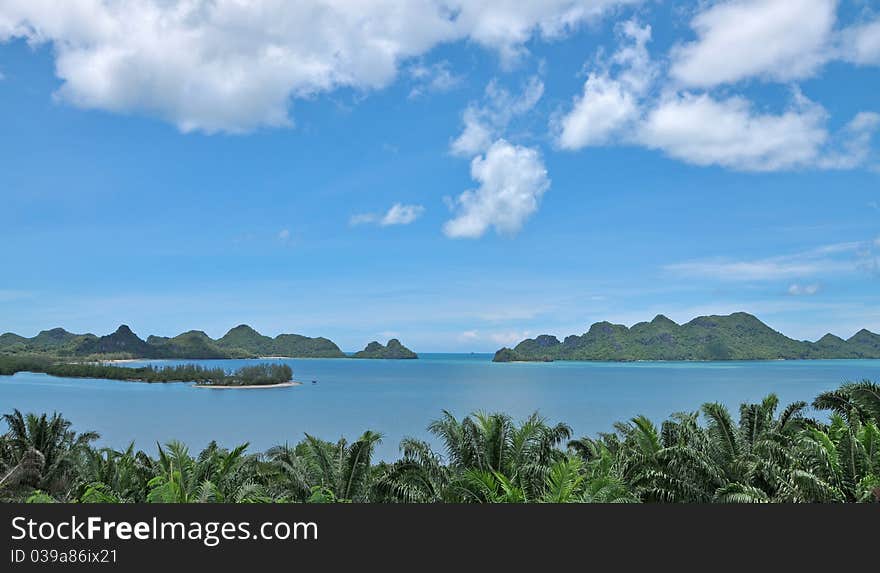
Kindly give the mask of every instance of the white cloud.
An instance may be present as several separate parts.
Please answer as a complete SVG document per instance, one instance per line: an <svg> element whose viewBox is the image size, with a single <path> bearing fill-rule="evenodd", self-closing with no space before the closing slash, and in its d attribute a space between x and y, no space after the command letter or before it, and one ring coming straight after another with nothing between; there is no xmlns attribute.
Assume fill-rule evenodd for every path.
<svg viewBox="0 0 880 573"><path fill-rule="evenodd" d="M291 235L289 229L282 229L278 234L278 239L281 241L285 242L289 240Z"/></svg>
<svg viewBox="0 0 880 573"><path fill-rule="evenodd" d="M362 214L358 214L352 215L349 219L349 225L354 226L373 223L377 222L380 218L377 214L373 213L364 213Z"/></svg>
<svg viewBox="0 0 880 573"><path fill-rule="evenodd" d="M380 225L384 226L401 225L407 225L418 219L424 212L424 207L420 205L406 205L399 203L395 203L380 221Z"/></svg>
<svg viewBox="0 0 880 573"><path fill-rule="evenodd" d="M513 346L530 336L530 331L506 331L491 333L488 337L495 343L504 346Z"/></svg>
<svg viewBox="0 0 880 573"><path fill-rule="evenodd" d="M620 66L619 71L613 78L608 68L590 73L585 83L583 94L575 99L571 111L554 123L553 128L559 148L573 150L592 145L600 145L608 143L611 137L619 134L639 117L639 99L650 86L657 71L645 46L651 37L651 27L640 27L633 21L627 21L622 28L622 34L628 43L615 53L611 59L610 66Z"/></svg>
<svg viewBox="0 0 880 573"><path fill-rule="evenodd" d="M682 277L701 278L723 281L769 281L837 274L856 271L863 263L865 243L850 242L828 245L795 254L751 260L742 260L736 261L721 259L689 261L665 266L665 270Z"/></svg>
<svg viewBox="0 0 880 573"><path fill-rule="evenodd" d="M859 166L868 163L872 153L872 142L876 133L880 127L880 114L872 112L860 112L836 134L834 145L818 163L820 167L828 169L851 169Z"/></svg>
<svg viewBox="0 0 880 573"><path fill-rule="evenodd" d="M520 93L515 95L499 85L495 79L486 86L483 104L471 103L463 113L464 130L450 145L451 153L460 156L472 156L484 152L504 131L513 119L532 110L544 93L544 84L536 75L528 79Z"/></svg>
<svg viewBox="0 0 880 573"><path fill-rule="evenodd" d="M814 275L840 268L836 264L830 267L825 263L813 261L796 261L772 259L751 261L729 261L723 260L690 262L668 265L666 269L682 276L708 278L729 281L751 281L772 280Z"/></svg>
<svg viewBox="0 0 880 573"><path fill-rule="evenodd" d="M349 222L350 226L355 226L365 224L376 224L383 227L387 226L406 225L410 224L417 220L425 211L424 207L420 205L409 205L398 203L394 203L385 214L375 213L368 213L356 214L350 217Z"/></svg>
<svg viewBox="0 0 880 573"><path fill-rule="evenodd" d="M793 105L782 114L759 113L748 100L737 96L718 101L708 94L697 95L685 93L664 98L647 115L636 136L638 141L647 147L661 150L672 157L701 166L716 165L747 171L770 171L810 165L816 162L829 136L825 126L827 115L822 107L796 95Z"/></svg>
<svg viewBox="0 0 880 573"><path fill-rule="evenodd" d="M880 18L871 22L853 26L843 31L841 35L841 57L853 63L864 65L880 65Z"/></svg>
<svg viewBox="0 0 880 573"><path fill-rule="evenodd" d="M453 202L456 213L453 219L446 222L443 228L445 234L452 238L479 238L492 226L500 234L514 235L521 229L527 218L537 210L542 196L550 186L546 168L537 150L512 144L500 138L483 155L475 157L471 164L471 177L480 184L477 189L465 191Z"/></svg>
<svg viewBox="0 0 880 573"><path fill-rule="evenodd" d="M821 286L817 283L805 284L794 283L789 286L788 293L793 296L811 296L817 294L821 290Z"/></svg>
<svg viewBox="0 0 880 573"><path fill-rule="evenodd" d="M183 131L242 132L261 127L291 126L290 101L348 87L360 90L380 89L394 80L401 62L424 54L440 43L468 40L497 51L507 63L524 53L524 45L536 35L549 40L568 33L586 21L633 0L365 0L354 2L335 0L251 0L178 1L156 0L4 0L0 8L0 41L25 37L31 44L52 43L57 76L63 81L57 96L79 107L122 112L139 112L170 121Z"/></svg>
<svg viewBox="0 0 880 573"><path fill-rule="evenodd" d="M756 77L779 81L788 81L812 76L827 59L836 17L837 0L732 0L713 4L694 18L691 24L699 39L679 46L671 52L671 76L687 87L710 87Z"/></svg>
<svg viewBox="0 0 880 573"><path fill-rule="evenodd" d="M829 115L823 106L809 100L794 86L790 104L781 111L764 110L742 96L679 90L660 74L660 66L653 61L647 49L652 29L630 20L619 28L620 48L606 61L600 58L568 114L550 120L560 149L575 150L590 146L620 144L641 146L660 151L673 158L700 166L718 166L741 171L775 171L810 168L819 169L851 169L872 163L872 141L880 126L880 113L859 112L849 123L835 132L828 130ZM681 66L685 56L700 62L717 52L719 60L735 62L741 57L756 65L764 65L747 54L738 54L737 49L749 50L757 45L764 56L776 54L774 61L789 73L796 73L797 66L787 64L781 54L797 54L801 65L810 60L810 54L784 51L789 36L779 31L804 16L791 11L791 6L805 7L804 0L756 2L749 0L715 4L696 18L696 29L701 32L701 41L673 50L672 75ZM778 43L758 38L745 42L740 35L781 33ZM816 5L829 11L828 34L833 27L835 2ZM724 73L725 67L714 61L706 65L714 73ZM713 85L723 80L685 81L695 85ZM732 24L734 16L745 18L742 27ZM826 54L829 50L824 39L817 43ZM728 42L746 46L726 50Z"/></svg>
<svg viewBox="0 0 880 573"><path fill-rule="evenodd" d="M472 341L477 339L480 337L478 331L474 330L470 330L460 333L458 339L461 341Z"/></svg>
<svg viewBox="0 0 880 573"><path fill-rule="evenodd" d="M453 72L450 63L446 60L429 65L420 63L410 67L408 71L415 84L410 91L409 98L417 98L428 93L440 93L447 92L459 86L462 82L463 78Z"/></svg>

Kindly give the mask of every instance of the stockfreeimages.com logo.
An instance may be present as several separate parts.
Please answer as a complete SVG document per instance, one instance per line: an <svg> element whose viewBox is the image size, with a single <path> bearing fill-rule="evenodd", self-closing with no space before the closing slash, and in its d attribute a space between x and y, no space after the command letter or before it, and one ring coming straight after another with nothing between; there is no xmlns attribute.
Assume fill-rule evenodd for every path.
<svg viewBox="0 0 880 573"><path fill-rule="evenodd" d="M317 540L318 532L317 524L313 522L264 522L253 527L250 522L199 522L161 521L155 517L150 521L108 521L96 516L80 519L73 515L70 519L58 522L40 521L19 517L12 518L13 535L12 540L50 541L89 540L120 541L136 540L149 541L179 540L198 541L209 547L215 547L223 541L262 540L290 541Z"/></svg>

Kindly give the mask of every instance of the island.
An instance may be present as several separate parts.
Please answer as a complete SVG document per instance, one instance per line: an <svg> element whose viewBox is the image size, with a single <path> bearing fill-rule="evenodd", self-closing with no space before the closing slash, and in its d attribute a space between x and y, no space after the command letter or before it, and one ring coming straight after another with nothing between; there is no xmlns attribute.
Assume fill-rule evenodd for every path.
<svg viewBox="0 0 880 573"><path fill-rule="evenodd" d="M362 350L353 354L351 358L370 359L417 359L419 355L402 345L398 339L390 339L387 344L383 346L382 344L376 341L372 341Z"/></svg>
<svg viewBox="0 0 880 573"><path fill-rule="evenodd" d="M345 353L332 340L322 337L310 337L298 334L279 334L273 338L262 334L246 324L237 325L219 339L213 339L201 330L191 330L172 337L151 335L144 340L134 333L129 326L123 324L113 333L102 336L72 333L62 328L46 329L30 339L13 333L0 334L0 356L20 356L43 355L77 361L99 361L133 359L229 359L274 357L287 358L368 358L401 359L417 358L416 354L406 348L396 339L389 341L387 347L373 341L362 351L350 356Z"/></svg>
<svg viewBox="0 0 880 573"><path fill-rule="evenodd" d="M28 372L41 373L59 377L104 379L151 383L184 382L195 382L196 387L229 388L265 388L298 385L292 378L292 369L287 364L260 364L243 367L233 371L227 371L221 368L208 368L191 364L157 367L152 365L135 367L127 367L104 363L86 362L67 362L45 355L0 355L0 375L13 375L19 372Z"/></svg>
<svg viewBox="0 0 880 573"><path fill-rule="evenodd" d="M493 362L542 361L709 361L807 359L880 359L880 336L865 329L845 340L830 333L815 342L792 339L773 329L754 316L743 311L727 315L701 316L681 325L660 314L649 322L637 323L631 327L607 322L594 323L585 334L566 336L562 342L555 336L546 334L522 341L513 348L502 348L495 353Z"/></svg>

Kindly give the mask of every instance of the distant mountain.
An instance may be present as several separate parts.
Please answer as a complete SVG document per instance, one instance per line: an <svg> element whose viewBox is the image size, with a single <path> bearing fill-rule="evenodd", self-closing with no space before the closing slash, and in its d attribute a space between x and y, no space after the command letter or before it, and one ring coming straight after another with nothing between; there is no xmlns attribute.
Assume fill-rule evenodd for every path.
<svg viewBox="0 0 880 573"><path fill-rule="evenodd" d="M522 341L512 349L504 348L495 353L495 362L571 360L599 361L672 360L758 360L793 359L880 358L880 336L864 329L846 341L829 333L816 342L794 340L774 330L749 313L740 312L725 316L702 316L680 325L660 314L650 322L642 322L629 327L603 322L593 324L585 334L568 336L561 342L553 335L544 335Z"/></svg>
<svg viewBox="0 0 880 573"><path fill-rule="evenodd" d="M275 339L262 335L248 325L238 325L217 341L221 348L229 350L240 350L258 356L313 357L344 357L345 355L335 343L328 339L322 337L312 338L295 334L280 334Z"/></svg>
<svg viewBox="0 0 880 573"><path fill-rule="evenodd" d="M18 335L10 332L0 334L0 352L9 349L23 350L30 339Z"/></svg>
<svg viewBox="0 0 880 573"><path fill-rule="evenodd" d="M167 337L149 336L146 343L154 348L158 355L164 358L199 359L242 357L247 357L247 353L239 352L238 354L221 349L216 341L212 340L205 332L193 330L181 334L171 338Z"/></svg>
<svg viewBox="0 0 880 573"><path fill-rule="evenodd" d="M270 337L261 334L249 326L242 324L231 329L222 337L216 341L218 346L224 349L237 349L248 352L256 356L268 356L273 355L274 340Z"/></svg>
<svg viewBox="0 0 880 573"><path fill-rule="evenodd" d="M23 354L44 353L62 357L204 359L251 358L263 356L274 356L298 358L315 357L347 357L333 341L322 337L308 337L296 334L281 334L273 338L261 334L249 326L243 324L233 328L219 339L215 340L202 331L192 330L173 337L149 336L145 341L139 337L126 325L120 326L114 333L99 337L92 334L73 334L60 327L43 331L33 338L26 338L13 333L0 334L0 354ZM418 357L397 341L392 339L386 347L376 343L360 353L365 358L413 358Z"/></svg>
<svg viewBox="0 0 880 573"><path fill-rule="evenodd" d="M274 344L272 355L281 356L322 357L326 358L331 357L345 357L345 355L337 345L329 339L322 337L311 338L295 334L280 334L274 340Z"/></svg>
<svg viewBox="0 0 880 573"><path fill-rule="evenodd" d="M62 348L70 344L75 340L82 336L71 333L62 328L54 328L42 331L31 340L29 344L32 348L45 351Z"/></svg>
<svg viewBox="0 0 880 573"><path fill-rule="evenodd" d="M376 341L371 342L362 350L352 355L353 358L374 359L417 359L418 355L401 344L398 339L390 339L385 346Z"/></svg>
<svg viewBox="0 0 880 573"><path fill-rule="evenodd" d="M84 336L72 349L73 355L95 355L100 354L123 355L129 355L133 357L152 358L161 357L156 348L138 337L127 325L121 325L114 333L100 337Z"/></svg>

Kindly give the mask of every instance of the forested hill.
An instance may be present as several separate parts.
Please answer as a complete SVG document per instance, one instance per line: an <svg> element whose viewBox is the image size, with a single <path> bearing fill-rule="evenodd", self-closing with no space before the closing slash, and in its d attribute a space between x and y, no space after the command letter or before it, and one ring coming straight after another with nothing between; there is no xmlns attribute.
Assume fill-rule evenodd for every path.
<svg viewBox="0 0 880 573"><path fill-rule="evenodd" d="M114 333L103 336L71 333L62 328L46 330L29 339L12 333L0 334L0 355L45 354L60 357L83 358L89 357L108 358L160 358L177 359L248 358L266 356L301 358L347 357L333 341L322 337L309 337L296 334L281 334L273 338L261 334L247 325L236 326L219 339L212 339L204 331L192 330L173 337L149 336L145 341L138 336L126 325L122 325ZM373 358L408 358L405 353L385 351L379 355L367 356Z"/></svg>
<svg viewBox="0 0 880 573"><path fill-rule="evenodd" d="M396 339L392 339L384 346L376 341L370 342L363 350L356 353L351 357L355 358L376 359L414 359L419 358L417 354L404 346Z"/></svg>
<svg viewBox="0 0 880 573"><path fill-rule="evenodd" d="M794 340L774 330L749 313L740 312L725 316L702 316L680 325L660 314L651 321L639 323L629 327L604 322L594 323L586 334L568 336L562 341L551 335L543 335L522 341L513 348L503 348L494 355L494 362L571 360L602 361L672 360L739 360L880 358L880 336L864 329L845 340L829 333L816 342Z"/></svg>

